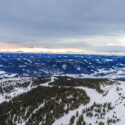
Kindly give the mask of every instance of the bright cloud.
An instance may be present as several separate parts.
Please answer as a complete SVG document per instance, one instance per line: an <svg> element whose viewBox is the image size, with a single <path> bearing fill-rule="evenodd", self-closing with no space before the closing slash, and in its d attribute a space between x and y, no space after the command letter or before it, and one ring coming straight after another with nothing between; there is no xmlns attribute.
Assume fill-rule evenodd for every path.
<svg viewBox="0 0 125 125"><path fill-rule="evenodd" d="M60 49L54 48L56 49L48 48L20 48L16 49L0 49L0 52L16 52L31 53L80 53L78 54L83 53L87 53L85 54L90 53L96 53L93 51L89 51L81 49L76 49L70 48L66 49L68 48L58 48Z"/></svg>

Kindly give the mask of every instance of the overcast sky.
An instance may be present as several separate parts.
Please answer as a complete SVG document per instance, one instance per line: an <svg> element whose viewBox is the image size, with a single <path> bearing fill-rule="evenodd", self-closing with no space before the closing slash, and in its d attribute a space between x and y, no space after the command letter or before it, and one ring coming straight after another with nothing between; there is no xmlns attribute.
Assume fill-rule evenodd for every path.
<svg viewBox="0 0 125 125"><path fill-rule="evenodd" d="M0 0L0 50L5 51L9 50L20 51L24 51L29 52L33 50L38 52L44 50L43 52L78 53L112 53L110 54L117 53L125 53L125 0Z"/></svg>

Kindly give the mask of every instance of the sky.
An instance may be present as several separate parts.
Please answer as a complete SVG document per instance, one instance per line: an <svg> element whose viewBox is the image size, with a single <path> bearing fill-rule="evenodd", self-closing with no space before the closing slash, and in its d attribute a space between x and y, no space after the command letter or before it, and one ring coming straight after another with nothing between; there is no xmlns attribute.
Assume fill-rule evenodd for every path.
<svg viewBox="0 0 125 125"><path fill-rule="evenodd" d="M71 53L92 54L121 54L125 55L125 0L0 0L0 52L25 52L58 53Z"/></svg>

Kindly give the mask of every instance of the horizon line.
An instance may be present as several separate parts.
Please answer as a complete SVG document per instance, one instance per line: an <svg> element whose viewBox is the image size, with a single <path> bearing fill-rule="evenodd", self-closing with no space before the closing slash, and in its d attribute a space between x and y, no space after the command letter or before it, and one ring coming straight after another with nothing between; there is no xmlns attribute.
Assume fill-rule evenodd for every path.
<svg viewBox="0 0 125 125"><path fill-rule="evenodd" d="M119 54L112 54L108 53L100 54L96 54L92 53L94 54L90 53L92 54L82 53L49 53L35 52L1 52L0 50L0 54L40 54L53 55L82 55L80 56L85 55L89 55L102 56L125 56L125 53L121 55Z"/></svg>

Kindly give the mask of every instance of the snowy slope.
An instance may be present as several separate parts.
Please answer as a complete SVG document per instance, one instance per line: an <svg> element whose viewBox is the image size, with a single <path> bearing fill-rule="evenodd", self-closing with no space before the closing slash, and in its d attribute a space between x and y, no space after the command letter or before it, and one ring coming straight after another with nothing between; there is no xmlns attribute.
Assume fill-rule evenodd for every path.
<svg viewBox="0 0 125 125"><path fill-rule="evenodd" d="M125 121L125 83L124 81L110 80L114 83L110 84L101 84L101 86L100 86L103 91L103 93L98 92L96 89L89 87L80 86L76 86L75 89L81 90L86 92L90 99L89 103L85 105L83 104L79 105L79 107L73 110L71 110L60 118L56 119L53 125L61 125L61 124L65 125L69 125L70 120L72 116L76 116L73 124L77 125L77 122L81 115L82 117L83 115L86 125L97 125L101 122L105 123L105 125L108 125L108 121L110 125L124 125ZM10 101L15 98L24 93L27 93L32 90L41 86L44 87L48 87L53 88L53 84L49 85L59 78L55 77L48 78L46 77L40 79L48 80L45 82L38 79L40 78L33 77L35 78L29 77L19 77L17 78L13 78L1 79L0 82L0 88L1 92L0 97L0 104L1 104L6 101ZM17 125L26 125L26 122L31 118L44 107L45 103L41 103L36 107L34 109L27 119L28 120L24 120L22 117L22 121L20 124L17 120ZM62 86L65 88L70 88L70 86ZM24 112L27 113L28 109ZM68 78L69 81L72 78ZM71 99L71 96L67 97ZM76 115L78 111L78 115L77 117ZM42 122L38 124L42 125ZM35 80L36 82L33 81Z"/></svg>
<svg viewBox="0 0 125 125"><path fill-rule="evenodd" d="M59 125L63 124L64 125L68 125L71 117L76 115L76 112L79 112L79 117L82 114L83 114L84 118L86 125L89 125L91 123L93 125L98 125L100 121L107 125L108 123L107 124L108 119L112 119L116 116L118 120L119 121L114 124L117 125L124 125L125 121L125 82L118 81L114 84L109 86L103 86L103 90L104 88L105 92L108 92L105 96L92 89L84 87L78 87L81 89L85 90L90 98L91 99L90 103L85 106L81 105L79 108L69 112L69 113L65 115L61 118L56 121L55 122L53 125ZM93 105L95 103L100 104L102 105L106 103L111 103L114 108L111 111L107 112L103 118L97 118L94 116L90 117L85 115L87 114L83 113L85 114L82 113L82 111L85 110ZM74 123L74 125L76 125L76 120L77 122L78 118L77 116ZM93 114L95 113L94 109L93 111L92 110ZM114 123L110 123L111 125Z"/></svg>

